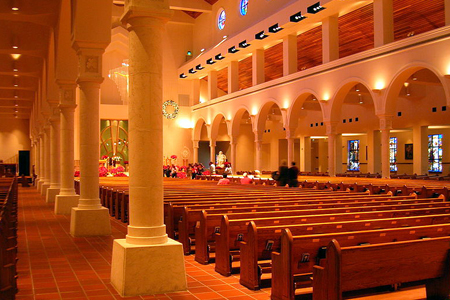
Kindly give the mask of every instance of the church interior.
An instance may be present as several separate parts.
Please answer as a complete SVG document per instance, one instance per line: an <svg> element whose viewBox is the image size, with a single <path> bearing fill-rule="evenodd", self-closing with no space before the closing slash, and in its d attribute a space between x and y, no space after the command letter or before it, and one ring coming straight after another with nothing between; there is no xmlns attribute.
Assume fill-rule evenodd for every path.
<svg viewBox="0 0 450 300"><path fill-rule="evenodd" d="M450 299L448 252L450 248L450 52L450 0L32 0L5 0L0 2L0 225L0 300L95 299L317 299Z"/></svg>

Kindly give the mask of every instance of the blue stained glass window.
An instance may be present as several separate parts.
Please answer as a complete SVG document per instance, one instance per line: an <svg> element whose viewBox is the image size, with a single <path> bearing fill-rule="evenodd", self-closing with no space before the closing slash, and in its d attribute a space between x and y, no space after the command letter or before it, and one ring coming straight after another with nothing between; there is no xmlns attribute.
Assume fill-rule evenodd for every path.
<svg viewBox="0 0 450 300"><path fill-rule="evenodd" d="M390 171L394 172L397 171L398 171L397 164L397 138L395 137L391 137L389 146L390 148Z"/></svg>
<svg viewBox="0 0 450 300"><path fill-rule="evenodd" d="M248 6L248 1L250 0L241 0L240 5L240 12L242 16L245 16L247 14Z"/></svg>
<svg viewBox="0 0 450 300"><path fill-rule="evenodd" d="M217 25L219 29L220 30L221 30L225 27L226 15L225 10L222 9L219 14L218 16Z"/></svg>
<svg viewBox="0 0 450 300"><path fill-rule="evenodd" d="M358 140L349 140L348 143L348 155L347 166L347 170L352 171L359 171L360 169L359 154L359 145L360 141Z"/></svg>
<svg viewBox="0 0 450 300"><path fill-rule="evenodd" d="M428 138L428 168L429 172L442 172L442 156L443 152L442 145L442 139L443 135L441 134L437 134L433 135L429 135Z"/></svg>

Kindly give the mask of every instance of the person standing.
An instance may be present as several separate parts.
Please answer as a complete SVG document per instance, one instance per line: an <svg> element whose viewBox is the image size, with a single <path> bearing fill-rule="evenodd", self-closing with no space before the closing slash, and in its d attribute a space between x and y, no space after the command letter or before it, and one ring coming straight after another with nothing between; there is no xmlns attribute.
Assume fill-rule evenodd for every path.
<svg viewBox="0 0 450 300"><path fill-rule="evenodd" d="M288 181L289 187L297 187L298 185L298 178L299 170L294 161L293 163L292 161L291 166L288 170Z"/></svg>
<svg viewBox="0 0 450 300"><path fill-rule="evenodd" d="M279 186L284 186L287 184L288 184L289 179L288 174L289 168L288 170L287 162L284 160L283 160L280 165L278 173L279 173L278 180L277 179Z"/></svg>

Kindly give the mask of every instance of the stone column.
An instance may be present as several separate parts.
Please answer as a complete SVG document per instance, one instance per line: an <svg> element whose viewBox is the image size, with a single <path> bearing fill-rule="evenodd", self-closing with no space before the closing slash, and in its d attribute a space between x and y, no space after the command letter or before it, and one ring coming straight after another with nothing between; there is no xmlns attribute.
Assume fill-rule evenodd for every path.
<svg viewBox="0 0 450 300"><path fill-rule="evenodd" d="M236 165L237 146L236 140L238 139L235 137L231 136L230 138L231 156L230 160L232 168L232 169L236 175L237 170Z"/></svg>
<svg viewBox="0 0 450 300"><path fill-rule="evenodd" d="M41 187L41 195L45 197L47 189L50 187L51 179L51 174L50 153L50 126L51 125L47 124L44 127L44 154L43 159L44 159L43 163L45 167L44 170L45 174L45 178L44 182Z"/></svg>
<svg viewBox="0 0 450 300"><path fill-rule="evenodd" d="M300 141L300 167L300 171L307 172L311 171L311 138L306 136L301 136Z"/></svg>
<svg viewBox="0 0 450 300"><path fill-rule="evenodd" d="M198 163L199 158L198 154L199 148L199 142L198 140L194 140L193 143L193 163Z"/></svg>
<svg viewBox="0 0 450 300"><path fill-rule="evenodd" d="M394 41L394 33L393 4L393 0L374 0L373 6L374 16L374 46L377 47L387 44Z"/></svg>
<svg viewBox="0 0 450 300"><path fill-rule="evenodd" d="M55 214L62 214L67 215L71 213L72 207L76 207L78 205L79 197L75 192L74 185L74 114L76 106L76 101L75 97L76 91L76 82L70 82L57 81L60 88L60 102L59 106L60 110L60 134L61 134L60 138L61 144L60 144L61 166L61 182L60 193L56 196L55 209Z"/></svg>
<svg viewBox="0 0 450 300"><path fill-rule="evenodd" d="M215 70L210 70L212 71L208 72L208 100L213 100L213 99L217 98L218 94L217 77L217 71Z"/></svg>
<svg viewBox="0 0 450 300"><path fill-rule="evenodd" d="M392 116L383 115L379 117L380 121L381 141L381 162L382 178L390 178L390 150L389 146L390 138L390 131L392 128Z"/></svg>
<svg viewBox="0 0 450 300"><path fill-rule="evenodd" d="M339 37L338 18L337 14L326 18L322 22L322 36L323 64L334 60L339 59Z"/></svg>
<svg viewBox="0 0 450 300"><path fill-rule="evenodd" d="M283 38L283 76L286 76L293 73L297 72L297 37L294 33Z"/></svg>
<svg viewBox="0 0 450 300"><path fill-rule="evenodd" d="M167 237L163 211L163 183L162 170L163 146L162 87L164 25L171 15L168 0L127 0L122 21L129 24L129 59L130 65L129 72L130 94L129 108L129 153L130 169L129 192L130 201L128 233L126 239L114 240L112 259L111 282L121 296L131 296L143 294L159 294L187 289L186 277L182 245Z"/></svg>
<svg viewBox="0 0 450 300"><path fill-rule="evenodd" d="M35 159L35 171L37 175L37 177L35 183L35 187L38 187L39 183L40 179L41 181L41 177L40 158L40 140L39 136L37 136L35 142L35 156L34 161Z"/></svg>
<svg viewBox="0 0 450 300"><path fill-rule="evenodd" d="M37 189L39 192L42 190L42 185L44 184L45 180L45 174L44 151L44 132L42 128L41 131L39 135L39 157L38 157L40 168L40 173L39 180L38 184Z"/></svg>
<svg viewBox="0 0 450 300"><path fill-rule="evenodd" d="M108 209L101 206L99 195L99 176L98 172L99 162L99 132L100 128L99 113L99 95L100 83L104 80L101 76L101 61L103 48L87 48L87 46L79 42L74 42L74 48L76 49L79 60L79 73L77 81L80 89L80 197L78 206L72 209L71 214L70 232L73 237L87 236L95 236L110 235L111 231L109 215Z"/></svg>
<svg viewBox="0 0 450 300"><path fill-rule="evenodd" d="M239 62L237 61L231 61L228 66L228 92L229 94L235 92L239 90L239 70L238 65L239 67Z"/></svg>
<svg viewBox="0 0 450 300"><path fill-rule="evenodd" d="M255 170L263 171L261 170L262 166L262 133L258 132L254 132L255 140L255 163Z"/></svg>
<svg viewBox="0 0 450 300"><path fill-rule="evenodd" d="M51 178L50 187L47 189L46 200L47 203L54 203L55 201L56 195L58 195L60 190L60 131L60 127L59 108L53 107L54 112L50 119L51 126L50 130L51 140L51 147L50 151L51 159Z"/></svg>
<svg viewBox="0 0 450 300"><path fill-rule="evenodd" d="M264 49L257 49L253 52L252 57L252 85L254 86L265 82L264 61Z"/></svg>
<svg viewBox="0 0 450 300"><path fill-rule="evenodd" d="M337 163L341 163L338 155L336 154L340 152L336 150L337 141L336 143L337 137L337 131L336 133L337 123L335 122L327 122L326 125L326 132L328 139L328 172L331 177L336 176L337 171L336 168Z"/></svg>
<svg viewBox="0 0 450 300"><path fill-rule="evenodd" d="M216 141L212 139L210 139L210 162L216 163L215 159L216 149Z"/></svg>
<svg viewBox="0 0 450 300"><path fill-rule="evenodd" d="M428 173L428 126L415 125L413 128L413 169L414 173L419 175L423 175Z"/></svg>
<svg viewBox="0 0 450 300"><path fill-rule="evenodd" d="M287 155L288 165L290 166L291 163L295 161L294 154L294 140L293 133L294 135L294 130L286 128L287 149L288 151Z"/></svg>
<svg viewBox="0 0 450 300"><path fill-rule="evenodd" d="M445 24L446 26L450 25L450 0L444 0L445 12Z"/></svg>

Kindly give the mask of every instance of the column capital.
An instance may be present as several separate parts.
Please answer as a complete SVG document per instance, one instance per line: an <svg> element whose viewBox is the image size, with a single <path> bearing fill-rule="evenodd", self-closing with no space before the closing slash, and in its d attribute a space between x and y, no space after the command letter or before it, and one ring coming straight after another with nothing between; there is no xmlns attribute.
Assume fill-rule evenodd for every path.
<svg viewBox="0 0 450 300"><path fill-rule="evenodd" d="M255 138L255 143L260 142L262 142L262 137L263 133L259 131L253 131Z"/></svg>
<svg viewBox="0 0 450 300"><path fill-rule="evenodd" d="M380 130L391 130L392 128L392 124L393 116L391 115L377 115L380 121Z"/></svg>
<svg viewBox="0 0 450 300"><path fill-rule="evenodd" d="M138 18L146 18L159 19L165 23L169 21L173 14L173 12L169 7L169 0L126 0L125 2L124 13L121 17L120 21L124 24L129 23ZM137 24L132 24L133 27ZM151 24L146 26L153 26ZM143 23L142 26L145 26Z"/></svg>
<svg viewBox="0 0 450 300"><path fill-rule="evenodd" d="M192 141L193 143L193 148L199 148L199 140L194 140Z"/></svg>
<svg viewBox="0 0 450 300"><path fill-rule="evenodd" d="M337 134L337 126L338 122L332 121L325 121L326 129L326 135L333 135Z"/></svg>
<svg viewBox="0 0 450 300"><path fill-rule="evenodd" d="M104 52L104 48L99 47L97 48L78 48L74 47L77 51L78 61L78 65L79 69L78 74L77 83L80 84L80 82L95 82L101 84L103 81L101 65L102 67L102 56ZM78 45L76 41L73 45Z"/></svg>
<svg viewBox="0 0 450 300"><path fill-rule="evenodd" d="M67 81L57 80L57 83L60 89L60 100L59 107L67 107L72 106L76 107L76 82L74 81Z"/></svg>

